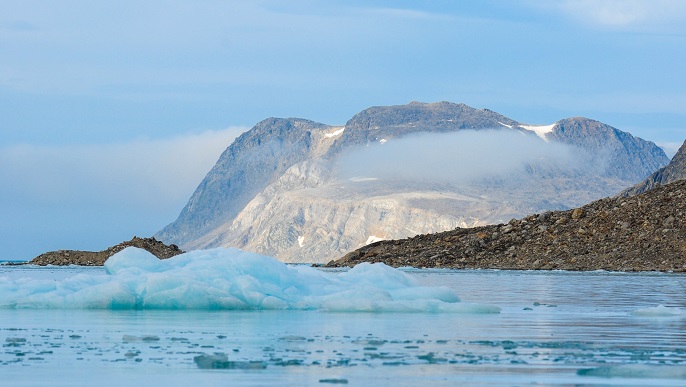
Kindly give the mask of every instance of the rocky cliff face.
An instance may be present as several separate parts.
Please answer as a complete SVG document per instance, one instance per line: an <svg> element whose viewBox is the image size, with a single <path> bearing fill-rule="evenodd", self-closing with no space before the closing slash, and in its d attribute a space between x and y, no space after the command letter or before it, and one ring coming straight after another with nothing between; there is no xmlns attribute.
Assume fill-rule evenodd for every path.
<svg viewBox="0 0 686 387"><path fill-rule="evenodd" d="M376 240L410 237L419 234L502 222L515 217L548 210L571 208L617 192L643 178L669 161L657 146L595 121L581 118L567 119L548 126L527 126L492 111L446 102L427 104L414 102L407 105L370 108L356 115L340 128L300 119L267 119L237 139L224 153L197 189L177 220L155 236L162 240L189 249L232 246L271 255L288 262L324 262ZM464 133L481 133L485 137L454 137ZM354 174L347 166L355 163Z"/></svg>
<svg viewBox="0 0 686 387"><path fill-rule="evenodd" d="M652 189L660 185L666 184L677 181L686 179L686 140L668 165L656 171L643 181L634 186L622 191L618 196L630 196L642 193Z"/></svg>
<svg viewBox="0 0 686 387"><path fill-rule="evenodd" d="M291 166L312 157L311 150L315 142L314 137L331 127L308 120L270 118L260 122L253 128L236 139L223 153L196 190L176 221L163 229L156 235L163 240L175 241L183 245L188 244L234 218L245 206L251 200L269 184L279 177Z"/></svg>

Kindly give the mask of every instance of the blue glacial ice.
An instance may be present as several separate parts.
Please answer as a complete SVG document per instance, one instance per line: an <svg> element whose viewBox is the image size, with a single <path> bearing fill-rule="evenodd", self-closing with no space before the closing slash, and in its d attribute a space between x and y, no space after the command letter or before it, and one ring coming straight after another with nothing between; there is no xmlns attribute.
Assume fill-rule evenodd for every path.
<svg viewBox="0 0 686 387"><path fill-rule="evenodd" d="M107 260L104 266L107 275L80 274L59 281L48 280L0 278L0 308L140 309L196 309L213 310L268 309L318 310L332 312L441 312L464 313L497 313L501 310L496 306L462 303L453 290L447 287L424 287L408 274L380 263L374 264L362 263L345 272L329 272L306 266L289 266L273 258L230 248L221 248L188 252L162 261L143 249L128 247Z"/></svg>

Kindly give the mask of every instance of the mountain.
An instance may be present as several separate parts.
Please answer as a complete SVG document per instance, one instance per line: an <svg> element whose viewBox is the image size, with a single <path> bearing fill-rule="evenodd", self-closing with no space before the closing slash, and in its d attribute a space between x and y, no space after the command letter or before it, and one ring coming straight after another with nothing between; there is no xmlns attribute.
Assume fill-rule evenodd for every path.
<svg viewBox="0 0 686 387"><path fill-rule="evenodd" d="M584 118L570 118L545 126L526 125L487 109L476 109L463 104L413 102L408 105L372 107L355 115L343 126L333 126L295 118L268 118L233 141L198 187L176 221L161 230L155 237L186 249L232 246L271 255L288 262L324 262L376 240L404 238L426 233L502 222L518 216L555 209L568 209L616 193L646 177L669 161L663 151L654 144L596 121Z"/></svg>
<svg viewBox="0 0 686 387"><path fill-rule="evenodd" d="M683 237L686 232L686 180L680 180L628 198L616 197L602 199L572 210L547 212L500 224L467 229L461 228L440 233L417 236L406 240L382 241L360 248L327 265L333 267L354 265L361 262L383 262L392 266L511 269L518 270L570 270L663 271L686 272L686 241Z"/></svg>
<svg viewBox="0 0 686 387"><path fill-rule="evenodd" d="M313 157L309 150L317 146L316 142L322 141L322 134L331 127L308 120L270 118L262 121L236 139L221 155L216 164L202 181L175 222L165 228L158 236L163 240L174 240L185 245L201 237L239 214L249 202L269 184L284 174L289 167Z"/></svg>
<svg viewBox="0 0 686 387"><path fill-rule="evenodd" d="M667 184L676 181L686 179L686 140L668 165L656 171L643 181L621 192L618 196L630 196L642 193L661 185Z"/></svg>

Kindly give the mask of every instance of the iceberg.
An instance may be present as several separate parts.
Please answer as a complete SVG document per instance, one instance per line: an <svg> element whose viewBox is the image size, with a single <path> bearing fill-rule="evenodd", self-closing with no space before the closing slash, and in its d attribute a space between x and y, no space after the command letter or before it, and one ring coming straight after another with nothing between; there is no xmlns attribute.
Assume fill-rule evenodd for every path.
<svg viewBox="0 0 686 387"><path fill-rule="evenodd" d="M416 279L408 274L380 263L362 263L345 272L330 272L306 266L289 266L273 258L232 248L220 248L188 252L162 261L145 250L129 247L107 259L104 265L106 275L81 274L59 281L0 278L0 308L131 309L259 310L264 309L320 310L330 312L440 312L463 313L498 313L500 308L489 305L463 303L452 289L445 287L427 287L419 285Z"/></svg>

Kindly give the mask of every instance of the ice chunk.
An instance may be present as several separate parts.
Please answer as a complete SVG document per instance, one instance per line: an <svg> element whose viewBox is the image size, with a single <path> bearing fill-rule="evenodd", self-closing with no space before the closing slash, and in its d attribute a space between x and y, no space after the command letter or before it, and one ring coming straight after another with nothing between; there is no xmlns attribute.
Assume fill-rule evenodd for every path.
<svg viewBox="0 0 686 387"><path fill-rule="evenodd" d="M581 369L577 371L577 375L613 378L633 378L656 379L686 379L686 367L677 365L656 365L634 364L627 364L623 365L611 366L586 369Z"/></svg>
<svg viewBox="0 0 686 387"><path fill-rule="evenodd" d="M672 307L667 307L663 305L659 305L656 307L644 308L635 310L631 313L636 316L653 317L672 317L681 316L686 317L686 316L681 309Z"/></svg>
<svg viewBox="0 0 686 387"><path fill-rule="evenodd" d="M107 274L117 274L125 271L138 273L145 272L154 272L163 270L162 261L149 252L143 249L133 248L135 249L126 248L126 253L119 253L112 256L105 262L104 267Z"/></svg>
<svg viewBox="0 0 686 387"><path fill-rule="evenodd" d="M145 250L129 247L109 258L105 264L106 275L92 275L82 274L59 281L15 280L0 277L0 308L83 308L106 309L200 309L211 310L234 309L312 309L328 311L498 313L498 307L460 303L454 291L446 287L422 287L411 275L380 263L373 264L363 263L345 272L327 272L304 266L289 266L272 258L231 248L221 248L189 252L161 261Z"/></svg>

